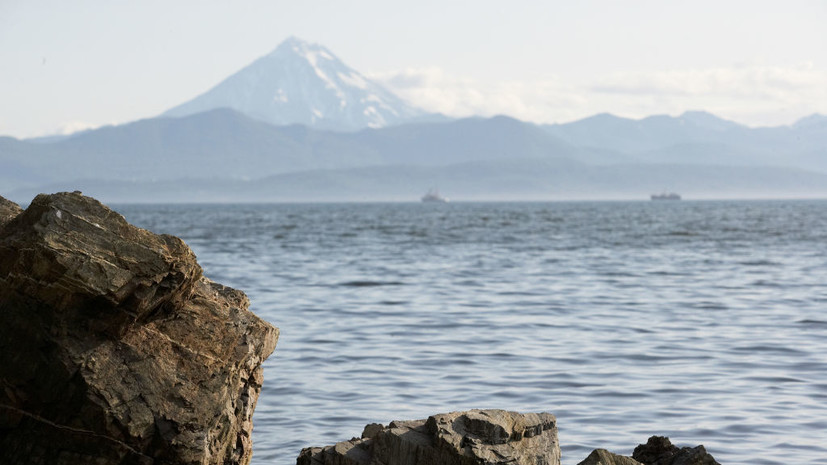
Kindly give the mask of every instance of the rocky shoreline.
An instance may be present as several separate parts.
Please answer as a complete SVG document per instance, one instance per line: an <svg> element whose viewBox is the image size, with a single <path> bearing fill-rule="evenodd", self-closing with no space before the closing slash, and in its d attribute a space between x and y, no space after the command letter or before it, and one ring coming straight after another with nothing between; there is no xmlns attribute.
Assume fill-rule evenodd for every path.
<svg viewBox="0 0 827 465"><path fill-rule="evenodd" d="M93 199L76 192L37 196L25 210L0 196L0 464L248 464L252 455L252 416L262 385L262 362L275 350L279 330L248 311L249 301L244 293L207 280L188 245L174 236L157 235L129 224L122 216ZM360 437L325 447L305 448L299 455L296 465L480 465L485 464L560 465L556 418L548 413L519 413L500 410L473 410L434 415L426 419L367 425ZM677 448L667 438L654 436L627 458L598 448L578 465L717 465L702 446Z"/></svg>
<svg viewBox="0 0 827 465"><path fill-rule="evenodd" d="M360 437L328 446L302 449L296 465L478 465L561 465L561 454L555 416L548 413L521 413L490 409L434 415L425 420L391 422L388 426L373 423L366 426ZM671 444L669 438L653 435L647 442L636 447L631 457L614 454L604 449L597 449L577 465L721 465L701 446L680 448Z"/></svg>

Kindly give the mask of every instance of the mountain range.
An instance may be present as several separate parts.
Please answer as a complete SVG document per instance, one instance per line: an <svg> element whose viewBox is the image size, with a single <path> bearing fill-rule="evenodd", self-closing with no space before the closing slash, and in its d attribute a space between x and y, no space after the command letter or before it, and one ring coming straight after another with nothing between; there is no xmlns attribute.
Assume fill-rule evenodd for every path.
<svg viewBox="0 0 827 465"><path fill-rule="evenodd" d="M451 119L419 110L345 65L326 48L292 38L205 93L154 118L79 133L69 137L28 140L0 137L0 194L25 203L39 191L80 190L109 202L415 200L431 186L438 186L452 198L475 200L642 198L663 189L678 190L687 197L810 197L827 195L827 117L815 114L787 127L751 128L702 112L688 112L676 117L662 115L636 120L603 114L566 124L538 125L507 117Z"/></svg>
<svg viewBox="0 0 827 465"><path fill-rule="evenodd" d="M769 164L827 171L827 137L827 116L813 115L802 119L791 126L751 128L719 118L706 112L695 111L685 113L677 117L659 115L637 120L621 118L607 114L598 115L568 124L546 126L551 133L574 145L604 149L633 154L638 161L660 163L673 162L720 163L742 165Z"/></svg>

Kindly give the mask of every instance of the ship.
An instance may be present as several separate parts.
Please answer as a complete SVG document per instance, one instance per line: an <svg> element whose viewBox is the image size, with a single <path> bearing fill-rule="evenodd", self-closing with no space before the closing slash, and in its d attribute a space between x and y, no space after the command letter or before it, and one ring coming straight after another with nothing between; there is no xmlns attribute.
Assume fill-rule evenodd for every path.
<svg viewBox="0 0 827 465"><path fill-rule="evenodd" d="M448 202L448 199L440 195L438 189L431 188L421 199L422 202L429 203L444 203Z"/></svg>
<svg viewBox="0 0 827 465"><path fill-rule="evenodd" d="M665 191L659 194L653 194L649 197L654 201L659 200L681 200L681 196L679 194L672 192L665 192Z"/></svg>

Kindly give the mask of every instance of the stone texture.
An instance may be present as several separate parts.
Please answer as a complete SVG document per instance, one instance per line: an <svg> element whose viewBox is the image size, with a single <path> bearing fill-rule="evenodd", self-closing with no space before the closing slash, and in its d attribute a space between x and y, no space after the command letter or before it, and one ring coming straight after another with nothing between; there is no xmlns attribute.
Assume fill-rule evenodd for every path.
<svg viewBox="0 0 827 465"><path fill-rule="evenodd" d="M646 465L720 465L705 449L702 445L694 447L687 447L679 448L673 445L667 437L659 436L653 436L648 439L647 444L638 445L633 452L633 458Z"/></svg>
<svg viewBox="0 0 827 465"><path fill-rule="evenodd" d="M274 350L279 331L247 310L249 301L243 293L205 279L192 251L177 237L155 234L128 224L123 217L96 201L77 192L37 196L24 212L0 201L0 463L59 464L247 464L251 457L252 414L262 385L262 361Z"/></svg>
<svg viewBox="0 0 827 465"><path fill-rule="evenodd" d="M17 204L6 199L0 196L0 228L1 228L12 219L16 216L23 211Z"/></svg>
<svg viewBox="0 0 827 465"><path fill-rule="evenodd" d="M472 410L431 416L427 420L405 421L395 421L386 427L374 424L366 426L362 438L355 438L330 446L303 449L297 460L297 465L365 465L369 464L398 465L485 465L503 464L524 465L559 465L561 456L557 435L556 419L553 415L546 413L521 414L502 410Z"/></svg>
<svg viewBox="0 0 827 465"><path fill-rule="evenodd" d="M577 464L580 465L642 465L641 463L630 457L622 456L614 454L604 449L596 449L585 459Z"/></svg>

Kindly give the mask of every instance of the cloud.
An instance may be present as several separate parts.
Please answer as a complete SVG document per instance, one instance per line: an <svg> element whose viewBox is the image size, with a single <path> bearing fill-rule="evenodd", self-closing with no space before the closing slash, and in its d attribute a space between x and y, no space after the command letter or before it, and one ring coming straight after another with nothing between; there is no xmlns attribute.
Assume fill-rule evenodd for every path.
<svg viewBox="0 0 827 465"><path fill-rule="evenodd" d="M541 80L492 83L447 74L440 68L413 68L387 73L376 73L370 76L410 102L427 110L456 117L503 114L538 123L564 122L603 112L637 118L655 114L679 114L688 110L707 110L720 116L750 125L775 125L788 124L802 116L818 112L827 113L827 71L817 70L811 62L789 67L753 65L700 69L683 69L648 72L618 72L581 80L557 76Z"/></svg>
<svg viewBox="0 0 827 465"><path fill-rule="evenodd" d="M603 77L592 84L588 90L603 99L631 105L637 102L653 101L667 109L704 109L723 116L752 125L770 125L787 124L802 116L818 112L827 113L827 71L815 69L812 63L804 63L796 66L786 67L754 65L721 68L676 70L646 73L616 73Z"/></svg>
<svg viewBox="0 0 827 465"><path fill-rule="evenodd" d="M555 79L531 82L512 81L499 83L488 83L468 78L449 75L439 68L411 68L395 72L370 74L370 78L383 84L401 97L418 106L432 112L437 112L456 117L474 116L491 116L499 114L511 115L529 121L548 121L558 115L566 115L568 109L581 107L585 102L566 84Z"/></svg>
<svg viewBox="0 0 827 465"><path fill-rule="evenodd" d="M601 79L591 89L597 92L625 94L657 94L667 96L713 96L744 99L763 98L789 99L822 90L827 82L827 72L815 70L811 62L789 68L761 66L747 66L728 68L677 70L646 73L615 73Z"/></svg>
<svg viewBox="0 0 827 465"><path fill-rule="evenodd" d="M60 123L56 129L53 134L60 135L69 135L77 132L99 128L104 125L75 120L67 121Z"/></svg>

